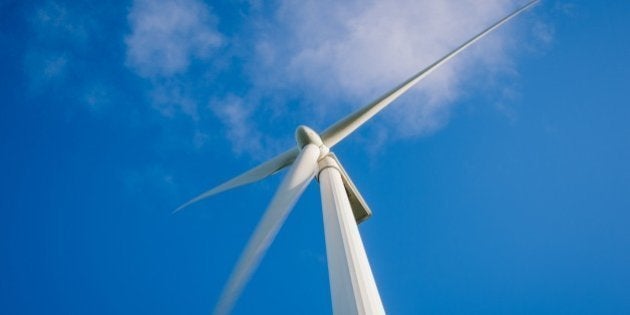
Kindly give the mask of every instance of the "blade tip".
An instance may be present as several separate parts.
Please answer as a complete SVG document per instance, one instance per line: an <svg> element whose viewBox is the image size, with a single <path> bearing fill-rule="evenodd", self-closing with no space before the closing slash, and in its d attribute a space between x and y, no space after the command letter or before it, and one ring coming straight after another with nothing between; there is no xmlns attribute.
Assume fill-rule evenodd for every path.
<svg viewBox="0 0 630 315"><path fill-rule="evenodd" d="M174 210L173 210L171 214L174 214L182 210L199 201L205 198L200 198L203 196L199 196L181 205Z"/></svg>

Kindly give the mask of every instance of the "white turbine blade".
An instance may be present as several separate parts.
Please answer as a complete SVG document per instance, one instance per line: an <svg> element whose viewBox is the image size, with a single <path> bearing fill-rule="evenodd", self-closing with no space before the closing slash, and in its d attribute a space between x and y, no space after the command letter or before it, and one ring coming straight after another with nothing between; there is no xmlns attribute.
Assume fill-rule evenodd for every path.
<svg viewBox="0 0 630 315"><path fill-rule="evenodd" d="M331 148L354 131L421 80L434 70L471 45L512 18L535 4L539 0L534 0L500 20L446 55L382 96L376 100L339 121L324 131L321 135L322 140L327 147Z"/></svg>
<svg viewBox="0 0 630 315"><path fill-rule="evenodd" d="M273 174L292 163L295 159L299 152L297 148L294 148L283 153L260 165L226 182L218 186L207 191L176 208L173 213L177 212L186 207L201 200L233 188L254 182Z"/></svg>
<svg viewBox="0 0 630 315"><path fill-rule="evenodd" d="M241 292L265 253L299 197L313 178L317 169L317 160L320 154L319 148L311 143L303 148L278 189L242 254L230 277L214 310L214 314L225 314L229 313Z"/></svg>

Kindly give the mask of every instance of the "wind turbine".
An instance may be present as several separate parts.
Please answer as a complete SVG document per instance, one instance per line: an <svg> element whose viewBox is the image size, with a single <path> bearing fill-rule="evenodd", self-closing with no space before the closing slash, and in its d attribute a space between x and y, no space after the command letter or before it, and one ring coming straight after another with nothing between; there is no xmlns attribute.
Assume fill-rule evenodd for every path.
<svg viewBox="0 0 630 315"><path fill-rule="evenodd" d="M339 161L330 149L349 135L400 96L437 68L486 35L539 1L534 0L503 18L371 103L335 123L320 134L306 126L299 126L295 133L297 146L246 172L196 197L177 208L176 212L198 201L233 188L260 180L289 166L288 171L240 257L224 289L214 312L216 314L226 314L230 312L235 302L301 194L315 176L320 183L330 287L334 314L381 314L385 313L359 232L357 224L371 216L371 211Z"/></svg>

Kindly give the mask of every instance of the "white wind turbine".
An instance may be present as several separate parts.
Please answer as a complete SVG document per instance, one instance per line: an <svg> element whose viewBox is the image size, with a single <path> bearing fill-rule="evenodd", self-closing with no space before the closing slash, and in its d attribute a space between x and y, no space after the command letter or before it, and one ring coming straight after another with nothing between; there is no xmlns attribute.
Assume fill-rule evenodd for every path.
<svg viewBox="0 0 630 315"><path fill-rule="evenodd" d="M177 208L175 212L203 199L227 190L257 181L275 173L288 166L290 167L241 256L224 289L214 312L216 314L225 314L229 313L241 292L293 207L298 198L313 178L317 176L320 183L330 287L334 314L385 314L384 310L358 229L357 224L371 216L371 211L339 161L330 149L362 125L401 95L437 68L484 36L539 1L534 0L497 22L373 102L337 122L320 134L305 126L299 126L295 133L297 146L246 172L196 197Z"/></svg>

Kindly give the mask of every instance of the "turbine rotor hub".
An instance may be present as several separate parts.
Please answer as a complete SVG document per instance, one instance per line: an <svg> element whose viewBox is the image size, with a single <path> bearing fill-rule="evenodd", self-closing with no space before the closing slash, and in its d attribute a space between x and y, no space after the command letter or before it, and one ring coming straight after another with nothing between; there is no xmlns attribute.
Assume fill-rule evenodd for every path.
<svg viewBox="0 0 630 315"><path fill-rule="evenodd" d="M296 141L300 149L302 149L308 144L313 144L318 147L322 146L323 142L318 134L312 129L304 125L300 125L296 130L295 135Z"/></svg>
<svg viewBox="0 0 630 315"><path fill-rule="evenodd" d="M309 127L300 124L296 130L295 135L296 141L300 150L302 150L306 145L311 144L316 145L320 150L320 158L325 156L330 152L329 147L325 146L319 134Z"/></svg>

